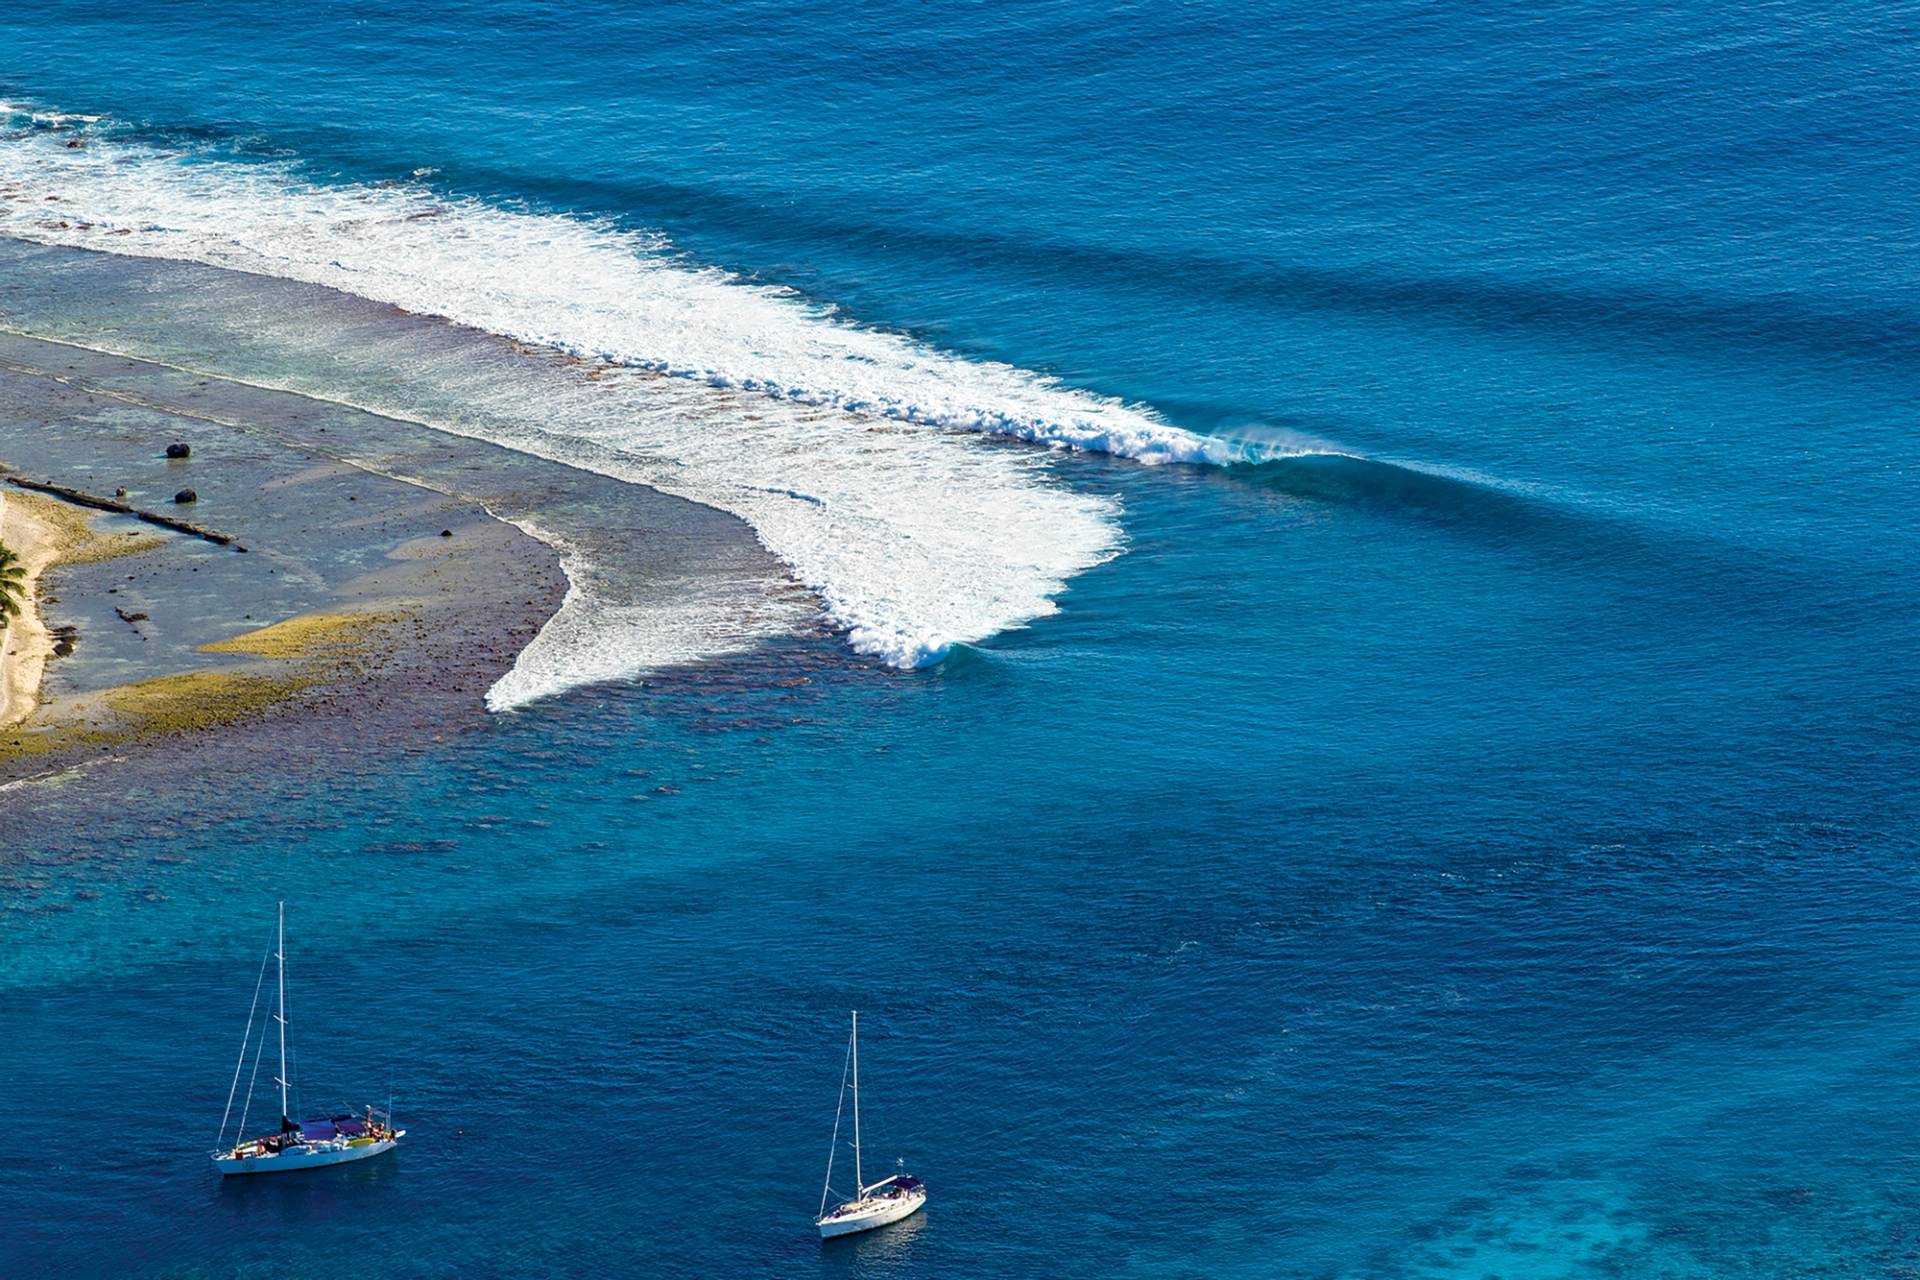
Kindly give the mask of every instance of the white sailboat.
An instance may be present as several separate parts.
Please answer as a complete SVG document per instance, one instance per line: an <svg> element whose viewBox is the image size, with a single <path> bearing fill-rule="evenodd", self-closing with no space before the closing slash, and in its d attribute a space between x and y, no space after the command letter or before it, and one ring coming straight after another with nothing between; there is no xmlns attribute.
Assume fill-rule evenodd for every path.
<svg viewBox="0 0 1920 1280"><path fill-rule="evenodd" d="M843 1068L840 1103L837 1107L833 1138L817 1226L823 1239L865 1231L905 1219L925 1206L927 1191L921 1180L901 1172L865 1185L862 1172L856 1010L853 1014L848 1053L852 1085L856 1194L828 1212L834 1159L837 1150L841 1113L847 1096L848 1072Z"/></svg>
<svg viewBox="0 0 1920 1280"><path fill-rule="evenodd" d="M275 1079L280 1088L280 1128L276 1134L250 1139L242 1138L267 1031L264 1021L234 1146L225 1146L227 1127L252 1033L266 966L263 961L220 1132L220 1146L210 1154L215 1168L223 1176L277 1172L330 1166L368 1158L390 1150L407 1131L392 1127L390 1113L381 1113L368 1106L363 1115L336 1114L296 1123L289 1118L290 1073L288 1069L287 1044L284 907L281 902L274 958L278 965L278 996L276 1010L269 1021L278 1025L280 1070Z"/></svg>

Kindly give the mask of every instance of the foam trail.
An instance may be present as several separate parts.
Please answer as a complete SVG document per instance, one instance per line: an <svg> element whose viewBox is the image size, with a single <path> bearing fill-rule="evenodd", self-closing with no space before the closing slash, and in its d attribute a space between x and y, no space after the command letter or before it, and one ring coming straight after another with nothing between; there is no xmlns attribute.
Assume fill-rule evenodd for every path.
<svg viewBox="0 0 1920 1280"><path fill-rule="evenodd" d="M16 116L37 127L52 128L99 123L105 117L93 114L62 112L11 101L0 99L0 122Z"/></svg>
<svg viewBox="0 0 1920 1280"><path fill-rule="evenodd" d="M764 600L743 592L738 600L716 600L711 580L660 583L646 599L623 598L601 588L598 566L569 540L530 520L512 520L519 529L557 549L570 585L560 607L517 658L514 667L488 690L485 702L494 712L516 709L561 689L632 677L647 671L688 664L744 650L780 630ZM690 620L687 601L695 601L703 608Z"/></svg>
<svg viewBox="0 0 1920 1280"><path fill-rule="evenodd" d="M110 127L68 150L61 130L0 131L0 233L20 239L189 262L312 284L522 341L630 366L590 380L578 367L506 356L480 334L429 339L419 326L373 325L322 303L233 313L231 286L180 288L167 305L227 337L202 358L219 371L417 421L691 499L738 516L819 600L856 650L904 668L936 661L950 649L1051 614L1068 578L1117 553L1121 539L1113 500L1071 491L1053 480L1045 453L991 448L956 427L1162 462L1239 461L1232 447L1161 422L1150 413L1002 364L962 360L902 337L849 325L795 295L675 261L655 239L568 218L438 201L417 186L320 186L288 169L118 140ZM737 628L642 645L647 621L583 607L561 611L499 693L498 706L739 646ZM176 358L165 316L139 344L157 359ZM590 577L593 566L576 556L572 572Z"/></svg>

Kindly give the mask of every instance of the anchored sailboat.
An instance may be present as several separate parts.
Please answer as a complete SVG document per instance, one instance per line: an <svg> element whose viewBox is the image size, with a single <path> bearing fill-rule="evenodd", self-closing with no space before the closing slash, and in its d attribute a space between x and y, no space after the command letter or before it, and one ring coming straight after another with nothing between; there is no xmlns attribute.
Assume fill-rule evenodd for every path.
<svg viewBox="0 0 1920 1280"><path fill-rule="evenodd" d="M298 1123L290 1120L286 1006L284 902L280 904L275 951L262 962L220 1133L220 1146L210 1154L214 1165L221 1175L266 1173L320 1167L364 1159L391 1149L406 1132L392 1127L390 1114L367 1107L363 1116L348 1114L331 1115ZM274 1081L280 1086L280 1126L277 1134L251 1139L240 1138L246 1131L246 1122L269 1022L278 1025L280 1070ZM278 964L278 997L275 1012L263 1023L234 1146L224 1145L233 1103L252 1034L268 957Z"/></svg>
<svg viewBox="0 0 1920 1280"><path fill-rule="evenodd" d="M865 1185L861 1165L861 1143L859 1105L859 1079L856 1010L853 1014L848 1050L853 1100L854 1155L856 1170L856 1195L828 1212L834 1158L838 1148L838 1133L848 1087L848 1068L843 1066L843 1077L819 1217L815 1221L823 1239L865 1231L904 1219L924 1207L928 1194L921 1180L901 1172Z"/></svg>

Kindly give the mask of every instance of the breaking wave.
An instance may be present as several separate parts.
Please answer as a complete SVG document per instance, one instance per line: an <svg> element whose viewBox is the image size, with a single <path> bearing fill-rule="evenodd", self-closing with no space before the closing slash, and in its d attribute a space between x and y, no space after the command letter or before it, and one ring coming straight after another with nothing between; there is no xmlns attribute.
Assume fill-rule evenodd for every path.
<svg viewBox="0 0 1920 1280"><path fill-rule="evenodd" d="M681 261L659 237L569 217L440 198L416 181L338 186L311 181L290 163L233 159L215 150L167 147L43 112L28 120L0 112L0 234L40 243L181 261L322 287L582 359L571 371L533 360L524 378L492 371L475 381L426 360L380 371L381 351L346 333L315 337L315 317L272 318L286 340L332 348L284 384L676 494L737 515L819 600L854 649L901 668L929 664L951 649L1052 613L1068 578L1115 554L1121 543L1116 502L1067 489L1052 476L1047 453L989 447L982 434L1142 460L1223 465L1252 460L1247 447L1186 431L1136 407L1002 363L963 359L899 334L859 327L794 292ZM661 654L628 653L564 608L494 700L510 706L575 685L696 658L698 645ZM738 647L716 636L711 651Z"/></svg>
<svg viewBox="0 0 1920 1280"><path fill-rule="evenodd" d="M8 139L0 154L0 197L16 202L0 222L7 235L135 255L171 258L317 284L572 354L848 412L1157 462L1229 464L1249 460L1241 446L1167 424L1148 410L1003 363L957 358L900 334L858 326L788 288L747 282L720 269L688 264L661 237L561 215L503 209L475 199L443 199L416 182L333 185L309 181L290 163L226 161L191 151L89 138L42 129Z"/></svg>

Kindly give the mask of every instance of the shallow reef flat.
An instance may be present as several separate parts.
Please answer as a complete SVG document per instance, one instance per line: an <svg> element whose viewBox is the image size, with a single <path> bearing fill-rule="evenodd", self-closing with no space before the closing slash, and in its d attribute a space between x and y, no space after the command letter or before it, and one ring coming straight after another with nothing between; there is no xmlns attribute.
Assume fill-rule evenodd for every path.
<svg viewBox="0 0 1920 1280"><path fill-rule="evenodd" d="M254 387L224 386L218 413L168 403L178 372L114 357L112 389L92 384L106 358L9 334L0 353L0 458L7 495L57 531L63 554L41 576L38 604L57 642L32 717L0 734L0 778L16 779L146 744L243 724L272 729L275 749L297 750L315 718L345 718L369 732L456 728L483 720L483 697L562 601L567 585L555 551L474 501L291 443L270 428L304 406L299 397ZM20 487L52 485L217 534L219 540ZM168 445L189 445L188 457L168 458Z"/></svg>

